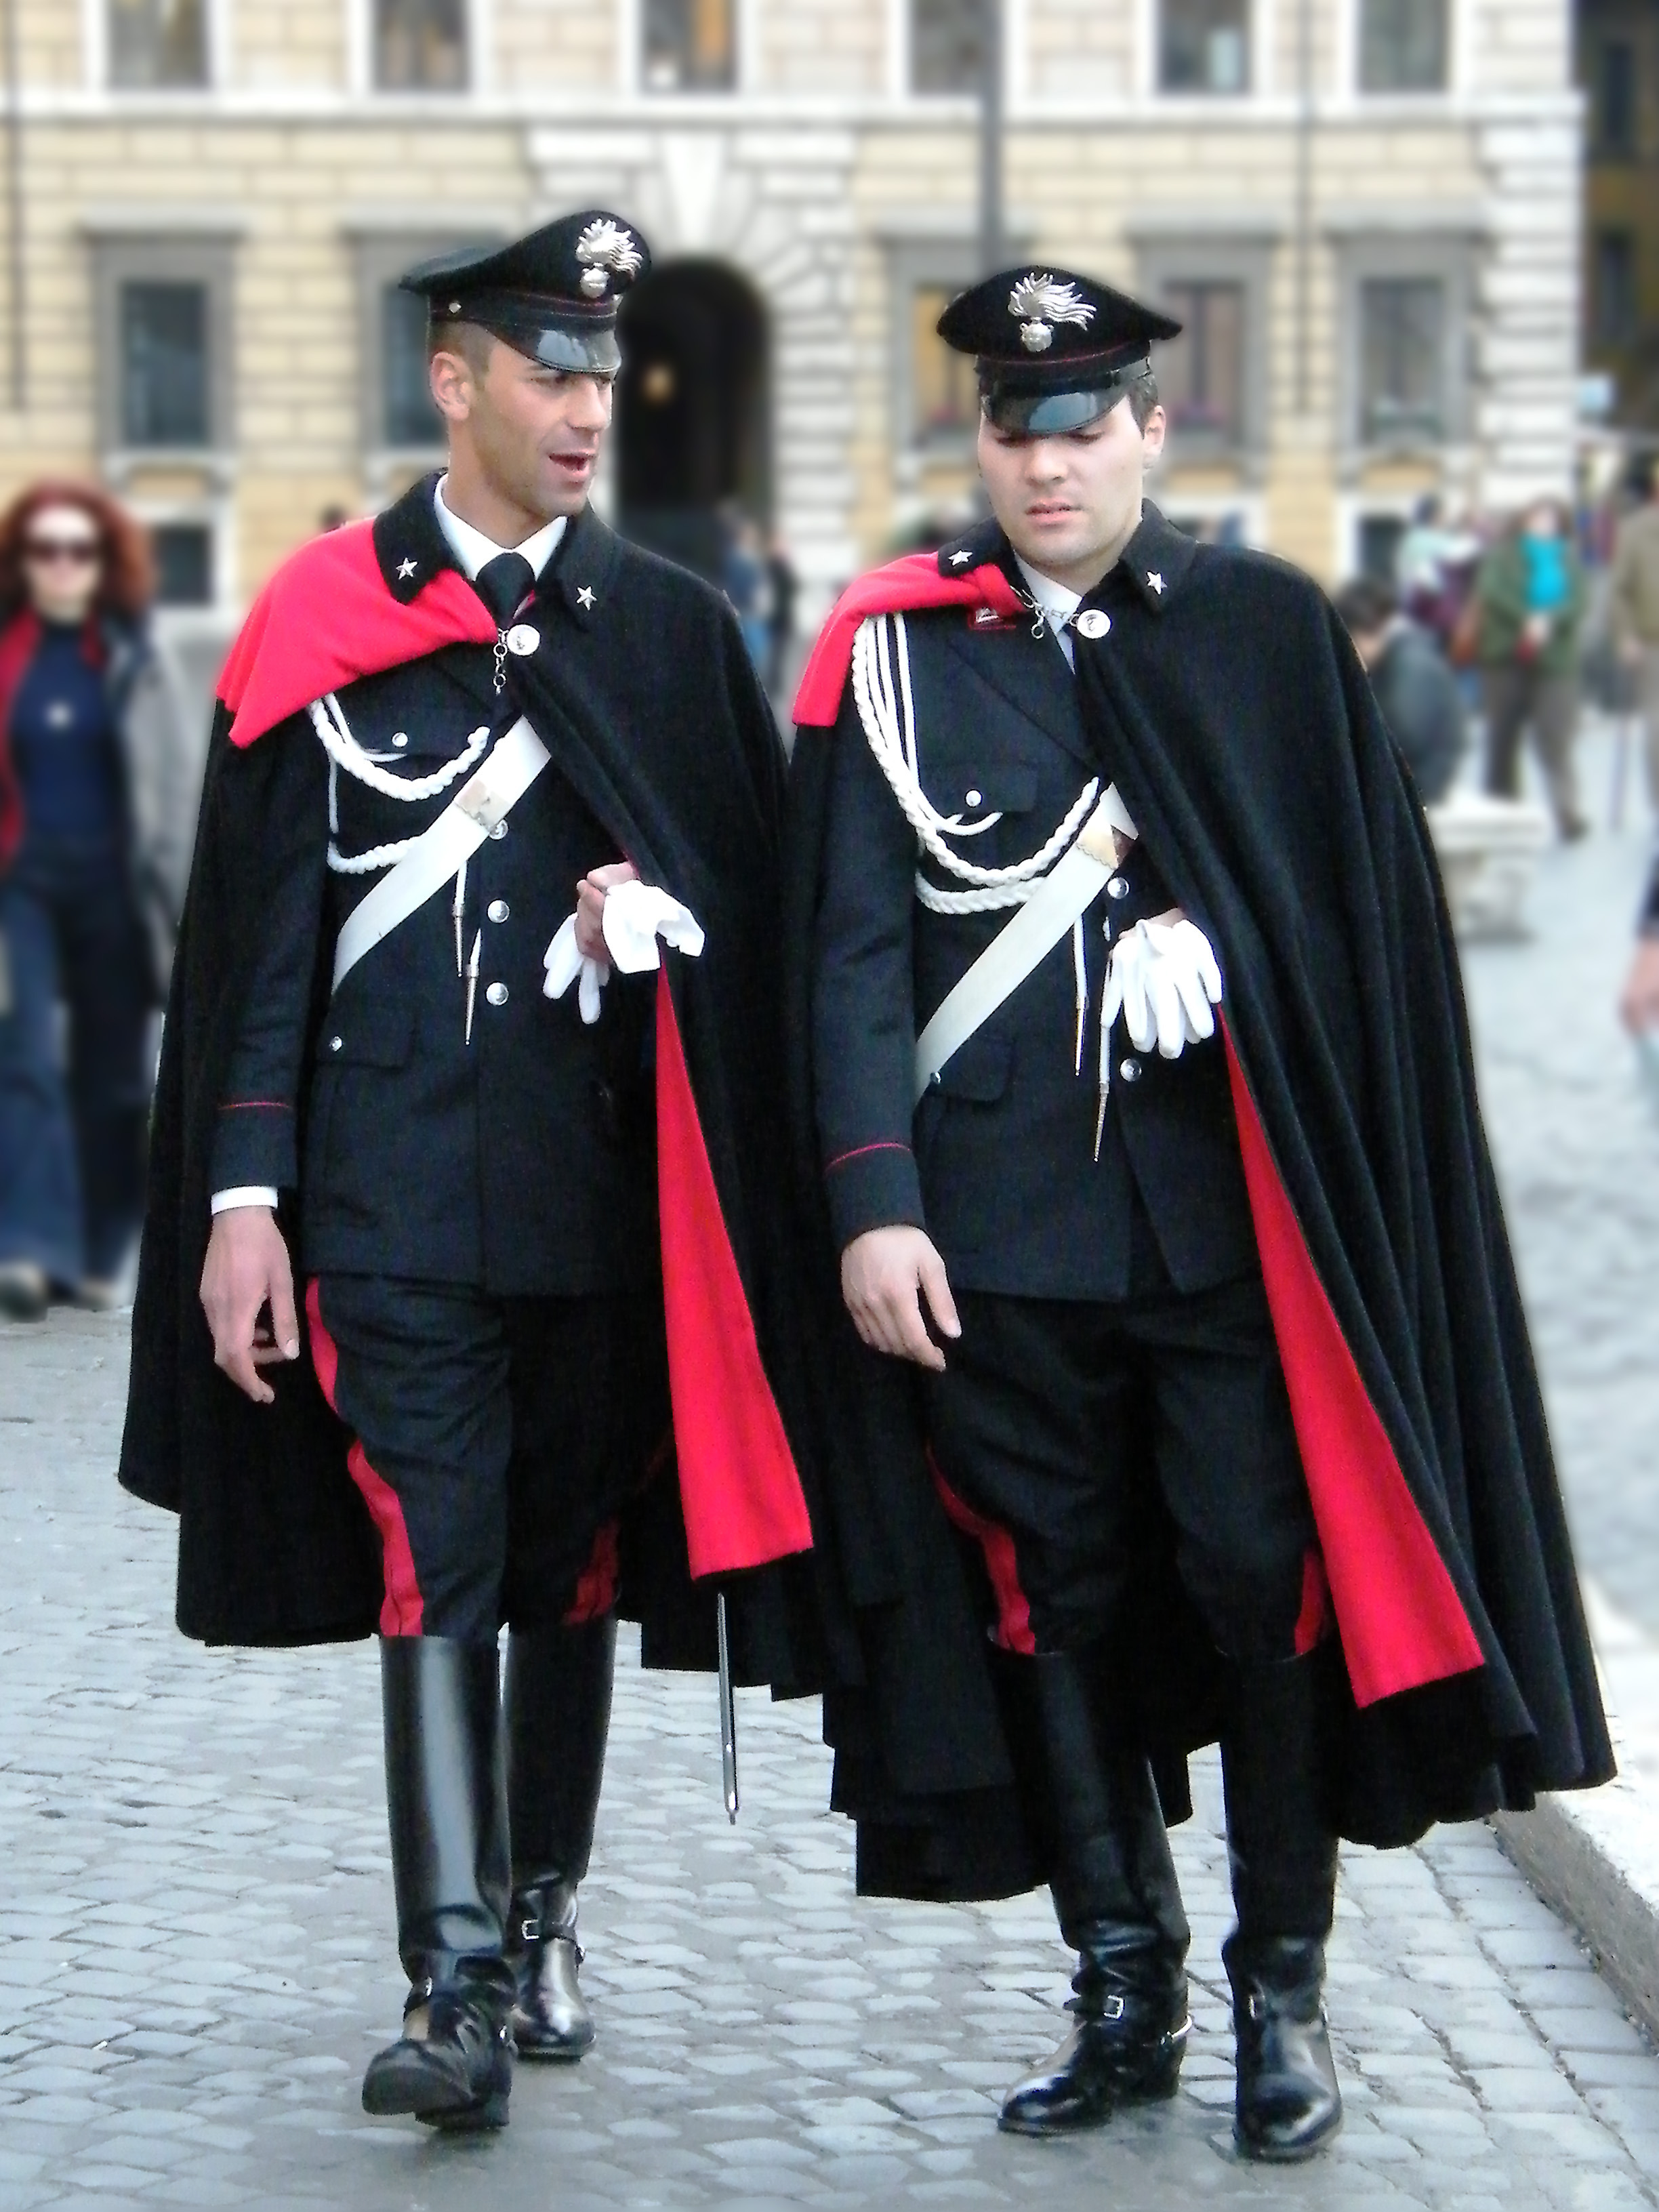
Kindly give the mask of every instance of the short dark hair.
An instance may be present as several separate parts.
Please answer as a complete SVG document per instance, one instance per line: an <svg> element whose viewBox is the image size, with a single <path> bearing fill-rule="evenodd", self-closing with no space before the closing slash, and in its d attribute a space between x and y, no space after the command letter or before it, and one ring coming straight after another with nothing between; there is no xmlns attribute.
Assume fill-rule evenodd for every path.
<svg viewBox="0 0 1659 2212"><path fill-rule="evenodd" d="M459 319L433 322L429 326L428 338L428 362L441 351L459 355L477 376L485 374L493 348L498 342L493 334L477 323Z"/></svg>
<svg viewBox="0 0 1659 2212"><path fill-rule="evenodd" d="M1350 635L1371 635L1383 629L1400 610L1398 596L1392 587L1375 578L1360 576L1348 582L1335 595L1334 605Z"/></svg>
<svg viewBox="0 0 1659 2212"><path fill-rule="evenodd" d="M1159 404L1158 384L1148 362L1141 367L1126 381L1125 388L1131 410L1139 428L1144 430L1152 413Z"/></svg>

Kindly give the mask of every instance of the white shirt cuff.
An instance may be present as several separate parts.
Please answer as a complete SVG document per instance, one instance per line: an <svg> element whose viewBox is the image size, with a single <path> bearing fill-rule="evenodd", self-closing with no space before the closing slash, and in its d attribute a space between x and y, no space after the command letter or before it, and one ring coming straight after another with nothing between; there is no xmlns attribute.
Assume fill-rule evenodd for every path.
<svg viewBox="0 0 1659 2212"><path fill-rule="evenodd" d="M257 1206L265 1206L274 1211L277 1208L279 1195L277 1189L271 1187L246 1186L229 1188L213 1194L210 1201L210 1212L216 1216L224 1212Z"/></svg>

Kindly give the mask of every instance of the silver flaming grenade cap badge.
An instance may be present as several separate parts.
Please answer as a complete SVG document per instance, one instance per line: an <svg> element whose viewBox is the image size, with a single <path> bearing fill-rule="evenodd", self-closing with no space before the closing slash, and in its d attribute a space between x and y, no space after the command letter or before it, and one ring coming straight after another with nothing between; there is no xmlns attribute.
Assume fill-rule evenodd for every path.
<svg viewBox="0 0 1659 2212"><path fill-rule="evenodd" d="M1044 352L1053 345L1054 324L1066 324L1086 330L1097 312L1092 305L1082 300L1073 284L1058 280L1051 274L1034 272L1022 278L1011 292L1007 311L1021 322L1021 341L1029 352Z"/></svg>
<svg viewBox="0 0 1659 2212"><path fill-rule="evenodd" d="M588 225L580 236L575 246L575 257L585 266L580 281L581 291L590 298L599 298L605 294L612 273L629 277L638 273L642 259L630 232L607 219L599 219Z"/></svg>

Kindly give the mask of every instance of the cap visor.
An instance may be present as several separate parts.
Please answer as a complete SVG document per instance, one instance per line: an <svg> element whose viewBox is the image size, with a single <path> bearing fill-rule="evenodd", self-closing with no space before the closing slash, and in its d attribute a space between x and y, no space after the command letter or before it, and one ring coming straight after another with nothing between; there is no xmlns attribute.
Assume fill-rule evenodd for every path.
<svg viewBox="0 0 1659 2212"><path fill-rule="evenodd" d="M1008 392L994 386L983 394L981 404L985 417L995 428L1007 434L1036 437L1063 435L1084 428L1106 415L1124 395L1125 384L1115 380L1102 388L1079 391Z"/></svg>
<svg viewBox="0 0 1659 2212"><path fill-rule="evenodd" d="M614 330L609 327L574 329L538 319L533 320L495 315L477 318L483 327L519 352L543 367L568 373L612 378L621 368L622 354Z"/></svg>

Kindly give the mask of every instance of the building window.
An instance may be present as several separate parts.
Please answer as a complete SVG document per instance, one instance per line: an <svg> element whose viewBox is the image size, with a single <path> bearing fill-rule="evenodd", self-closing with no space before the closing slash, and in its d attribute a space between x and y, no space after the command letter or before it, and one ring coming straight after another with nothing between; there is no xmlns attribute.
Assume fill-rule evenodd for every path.
<svg viewBox="0 0 1659 2212"><path fill-rule="evenodd" d="M374 0L374 82L382 91L453 91L465 88L469 79L465 0Z"/></svg>
<svg viewBox="0 0 1659 2212"><path fill-rule="evenodd" d="M1441 439L1444 429L1445 347L1445 287L1439 278L1390 276L1364 279L1359 286L1360 416L1362 439L1366 445L1393 445L1406 441Z"/></svg>
<svg viewBox="0 0 1659 2212"><path fill-rule="evenodd" d="M984 9L1000 0L909 0L910 84L915 93L933 94L972 94L981 90L984 71Z"/></svg>
<svg viewBox="0 0 1659 2212"><path fill-rule="evenodd" d="M936 323L959 288L925 283L915 286L911 296L910 338L910 442L917 446L960 443L975 438L980 413L977 380L972 360L947 346L937 333Z"/></svg>
<svg viewBox="0 0 1659 2212"><path fill-rule="evenodd" d="M201 449L211 444L208 291L205 285L195 283L134 281L119 286L121 444L132 448Z"/></svg>
<svg viewBox="0 0 1659 2212"><path fill-rule="evenodd" d="M736 83L735 0L644 0L642 11L644 46L643 76L647 88L656 92L730 91Z"/></svg>
<svg viewBox="0 0 1659 2212"><path fill-rule="evenodd" d="M1236 448L1243 441L1246 289L1241 283L1180 279L1165 283L1163 295L1170 313L1183 324L1182 336L1160 352L1157 369L1160 393L1174 429Z"/></svg>
<svg viewBox="0 0 1659 2212"><path fill-rule="evenodd" d="M434 449L444 443L441 421L431 397L428 372L427 307L423 298L399 289L395 281L384 285L381 294L380 335L381 338L381 442L391 449Z"/></svg>
<svg viewBox="0 0 1659 2212"><path fill-rule="evenodd" d="M1596 153L1605 157L1627 160L1636 153L1637 57L1633 45L1625 39L1607 39L1595 49L1595 79L1591 90L1593 132Z"/></svg>
<svg viewBox="0 0 1659 2212"><path fill-rule="evenodd" d="M1366 94L1386 94L1438 91L1445 88L1447 75L1447 0L1361 0L1360 40L1360 88Z"/></svg>
<svg viewBox="0 0 1659 2212"><path fill-rule="evenodd" d="M1639 317L1637 292L1635 239L1628 230L1599 230L1595 238L1592 277L1592 314L1595 343L1607 348L1628 345L1637 335Z"/></svg>
<svg viewBox="0 0 1659 2212"><path fill-rule="evenodd" d="M118 89L155 89L202 88L210 81L204 0L108 0L107 29L110 82Z"/></svg>
<svg viewBox="0 0 1659 2212"><path fill-rule="evenodd" d="M1397 580L1399 548L1409 525L1401 514L1362 514L1357 526L1358 571L1364 577L1392 587Z"/></svg>
<svg viewBox="0 0 1659 2212"><path fill-rule="evenodd" d="M1162 0L1159 39L1159 85L1167 93L1228 95L1243 94L1249 89L1249 0Z"/></svg>
<svg viewBox="0 0 1659 2212"><path fill-rule="evenodd" d="M210 525L196 522L173 522L155 526L151 533L155 564L157 603L163 607L207 607L214 604L213 536Z"/></svg>

